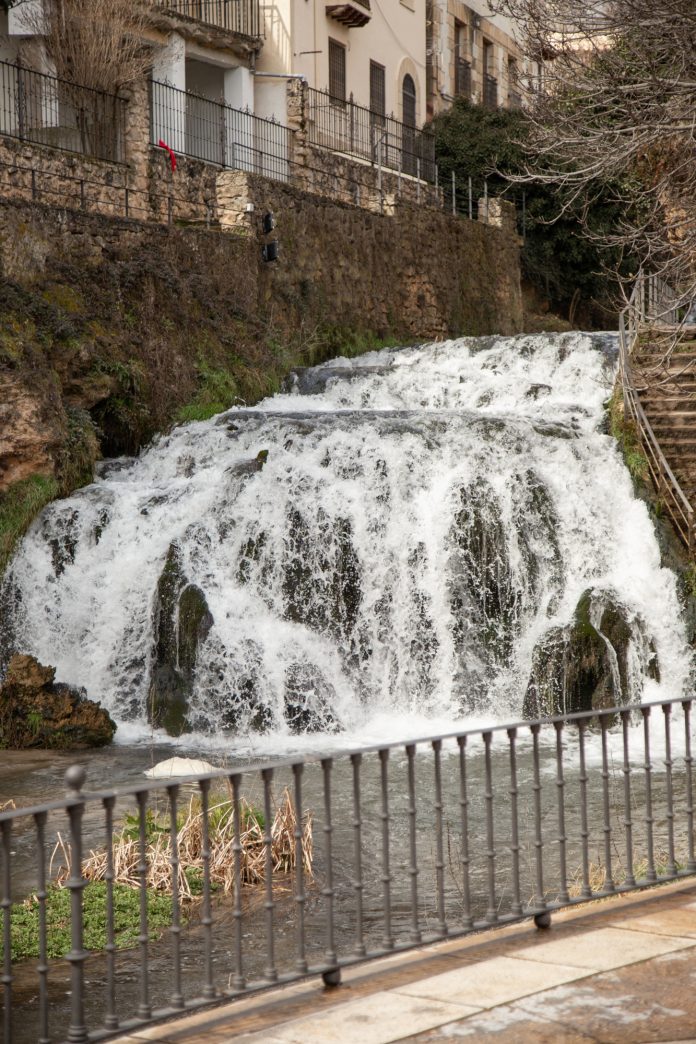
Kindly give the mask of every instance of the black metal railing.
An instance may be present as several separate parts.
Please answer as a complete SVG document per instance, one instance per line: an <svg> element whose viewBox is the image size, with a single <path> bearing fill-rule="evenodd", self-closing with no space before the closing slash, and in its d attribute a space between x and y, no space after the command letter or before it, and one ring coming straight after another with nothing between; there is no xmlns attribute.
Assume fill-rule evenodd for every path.
<svg viewBox="0 0 696 1044"><path fill-rule="evenodd" d="M34 71L21 64L0 61L0 134L14 137L27 142L50 146L97 159L122 163L125 159L125 135L126 101L121 97L75 84L60 78Z"/></svg>
<svg viewBox="0 0 696 1044"><path fill-rule="evenodd" d="M239 997L271 984L317 974L336 984L344 965L529 917L542 925L555 909L696 874L693 789L693 696L675 701L601 710L255 766L232 762L224 772L194 778L148 782L119 791L84 793L85 769L73 766L66 775L68 797L41 806L0 811L0 893L5 1041L67 1037L73 1044L130 1029L219 999ZM122 844L131 845L130 883L137 898L130 948L120 953L113 923ZM69 937L53 960L56 942L46 918L57 872L70 910ZM21 961L22 936L16 932L30 895L38 926L34 958ZM275 808L285 808L290 862L276 859ZM149 910L153 892L170 894L170 912L154 933ZM227 830L222 868L229 887L216 885L214 848L222 822ZM186 864L190 843L180 811L193 810L199 844L195 860ZM86 933L100 906L103 928L97 952L87 953ZM101 868L102 892L85 900L87 864ZM254 822L255 884L245 875L250 817ZM148 874L156 855L163 867L155 885ZM316 846L312 860L311 818Z"/></svg>
<svg viewBox="0 0 696 1044"><path fill-rule="evenodd" d="M483 80L483 103L486 108L494 109L498 107L498 86L497 79L489 75L484 75Z"/></svg>
<svg viewBox="0 0 696 1044"><path fill-rule="evenodd" d="M472 90L471 69L471 62L461 58L455 58L455 94L470 99Z"/></svg>
<svg viewBox="0 0 696 1044"><path fill-rule="evenodd" d="M261 17L259 0L157 0L157 6L179 15L198 21L204 24L256 39L263 35L263 25Z"/></svg>
<svg viewBox="0 0 696 1044"><path fill-rule="evenodd" d="M308 139L311 144L359 158L431 182L435 181L435 141L433 133L427 129L419 129L389 116L356 104L351 95L348 100L333 98L329 93L310 88L307 91L308 118Z"/></svg>
<svg viewBox="0 0 696 1044"><path fill-rule="evenodd" d="M226 168L248 171L279 180L287 181L292 131L284 125L206 98L156 81L151 81L151 143L157 146L161 140L176 153Z"/></svg>

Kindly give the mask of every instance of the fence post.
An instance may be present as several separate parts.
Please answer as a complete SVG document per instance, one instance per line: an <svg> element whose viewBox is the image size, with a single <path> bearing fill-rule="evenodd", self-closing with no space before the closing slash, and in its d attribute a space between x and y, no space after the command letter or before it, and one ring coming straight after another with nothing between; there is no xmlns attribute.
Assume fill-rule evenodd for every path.
<svg viewBox="0 0 696 1044"><path fill-rule="evenodd" d="M468 178L468 207L469 219L473 221L473 192L472 179L471 174Z"/></svg>
<svg viewBox="0 0 696 1044"><path fill-rule="evenodd" d="M456 215L457 211L456 208L456 175L454 169L452 172L452 214Z"/></svg>
<svg viewBox="0 0 696 1044"><path fill-rule="evenodd" d="M73 765L65 772L65 781L68 787L68 797L74 800L66 809L69 820L70 856L69 876L66 886L70 892L70 907L71 951L65 956L71 967L71 1016L68 1038L69 1044L84 1044L88 1039L84 1018L84 962L88 955L84 950L83 939L83 889L86 883L82 876L82 821L84 810L84 801L82 790L86 777L85 769L79 765Z"/></svg>
<svg viewBox="0 0 696 1044"><path fill-rule="evenodd" d="M381 138L380 140L380 146L378 150L377 163L378 163L377 178L377 184L379 200L379 205L380 213L383 213L383 203L382 180L382 169L381 146Z"/></svg>
<svg viewBox="0 0 696 1044"><path fill-rule="evenodd" d="M220 103L220 146L221 166L224 170L226 166L226 115L224 103Z"/></svg>
<svg viewBox="0 0 696 1044"><path fill-rule="evenodd" d="M16 61L17 75L17 104L18 126L18 135L20 140L24 140L26 120L26 106L25 89L22 60L19 56Z"/></svg>
<svg viewBox="0 0 696 1044"><path fill-rule="evenodd" d="M351 91L349 101L349 133L350 151L353 152L354 148L354 97Z"/></svg>

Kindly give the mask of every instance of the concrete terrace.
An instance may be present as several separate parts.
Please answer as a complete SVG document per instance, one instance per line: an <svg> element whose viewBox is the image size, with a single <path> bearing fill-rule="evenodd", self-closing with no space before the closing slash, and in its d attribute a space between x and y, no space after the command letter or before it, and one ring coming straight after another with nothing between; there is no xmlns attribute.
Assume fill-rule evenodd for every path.
<svg viewBox="0 0 696 1044"><path fill-rule="evenodd" d="M273 990L118 1038L122 1044L158 1041L162 1044L223 1044L227 1041L254 1044L387 1044L394 1041L429 1042L463 1039L538 1044L622 1044L626 1042L696 1042L696 882L679 884L602 901L556 915L549 931L537 931L530 922L431 946L344 970L342 987L328 989L317 979Z"/></svg>

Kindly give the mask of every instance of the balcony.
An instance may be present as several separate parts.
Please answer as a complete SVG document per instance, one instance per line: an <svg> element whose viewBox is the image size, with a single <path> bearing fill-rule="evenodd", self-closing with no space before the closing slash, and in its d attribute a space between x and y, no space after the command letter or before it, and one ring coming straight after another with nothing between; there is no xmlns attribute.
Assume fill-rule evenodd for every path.
<svg viewBox="0 0 696 1044"><path fill-rule="evenodd" d="M262 24L260 10L260 0L158 0L155 6L175 15L198 22L205 26L221 29L246 37L257 39L262 36Z"/></svg>
<svg viewBox="0 0 696 1044"><path fill-rule="evenodd" d="M489 75L484 75L483 80L483 101L484 107L495 110L498 106L498 86L497 79Z"/></svg>
<svg viewBox="0 0 696 1044"><path fill-rule="evenodd" d="M328 4L326 8L326 15L349 28L356 28L365 26L371 20L371 15L370 0L350 0L346 3L334 4Z"/></svg>
<svg viewBox="0 0 696 1044"><path fill-rule="evenodd" d="M456 96L460 96L471 99L471 65L469 61L461 58L455 58L455 77L454 92Z"/></svg>

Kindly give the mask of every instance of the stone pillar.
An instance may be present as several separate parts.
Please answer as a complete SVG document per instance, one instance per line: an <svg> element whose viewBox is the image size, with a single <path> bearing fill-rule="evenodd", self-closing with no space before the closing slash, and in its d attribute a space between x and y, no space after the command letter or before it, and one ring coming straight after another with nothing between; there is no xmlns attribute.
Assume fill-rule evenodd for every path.
<svg viewBox="0 0 696 1044"><path fill-rule="evenodd" d="M250 69L239 66L224 71L224 86L223 90L225 103L239 110L248 110L254 113L254 78Z"/></svg>
<svg viewBox="0 0 696 1044"><path fill-rule="evenodd" d="M311 190L311 173L308 169L308 155L309 89L306 81L296 78L287 80L286 100L287 106L287 124L292 131L290 179L291 183Z"/></svg>
<svg viewBox="0 0 696 1044"><path fill-rule="evenodd" d="M125 137L125 156L128 167L128 185L130 194L129 207L133 215L141 219L147 219L150 215L146 212L149 205L148 182L149 158L151 137L149 91L147 82L143 80L132 86L127 94Z"/></svg>

